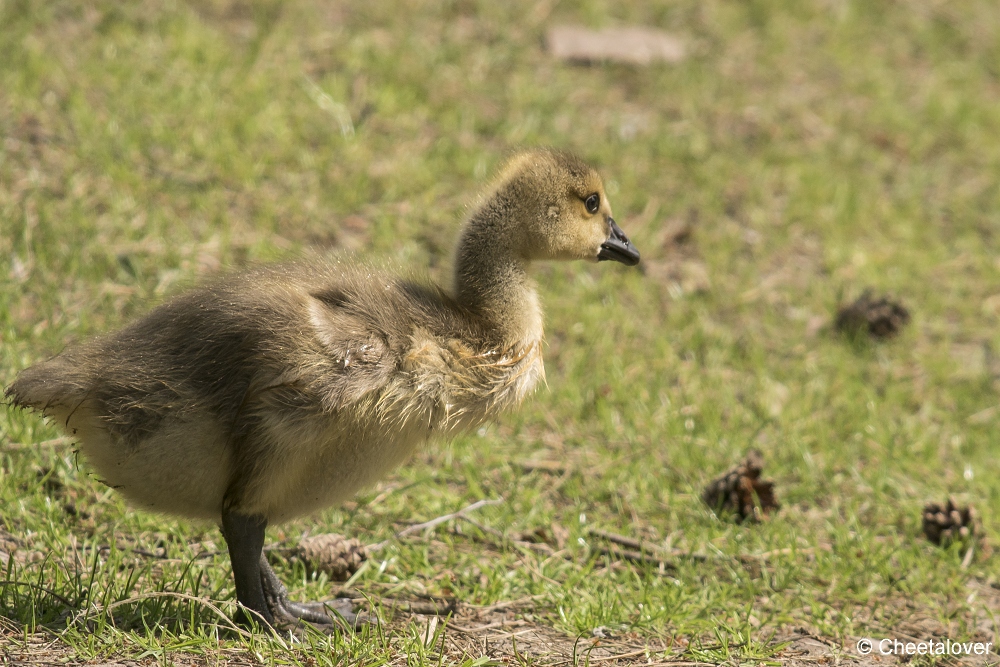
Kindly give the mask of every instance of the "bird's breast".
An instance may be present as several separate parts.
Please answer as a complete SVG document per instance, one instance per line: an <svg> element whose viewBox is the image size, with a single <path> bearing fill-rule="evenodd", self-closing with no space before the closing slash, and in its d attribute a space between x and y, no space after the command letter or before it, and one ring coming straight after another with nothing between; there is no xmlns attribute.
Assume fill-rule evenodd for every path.
<svg viewBox="0 0 1000 667"><path fill-rule="evenodd" d="M459 340L444 340L428 335L415 335L411 346L402 359L397 381L384 393L379 405L386 419L426 424L429 432L451 432L472 428L519 404L544 377L540 340L533 340L509 349L476 349Z"/></svg>

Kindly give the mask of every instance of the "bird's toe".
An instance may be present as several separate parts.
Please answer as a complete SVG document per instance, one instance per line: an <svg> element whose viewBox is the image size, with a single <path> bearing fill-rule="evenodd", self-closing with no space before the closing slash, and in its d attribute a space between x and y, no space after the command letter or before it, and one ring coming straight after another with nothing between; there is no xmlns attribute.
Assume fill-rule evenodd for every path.
<svg viewBox="0 0 1000 667"><path fill-rule="evenodd" d="M270 599L269 604L277 628L283 630L301 630L308 626L325 633L330 634L339 631L355 631L373 622L374 617L370 614L356 611L351 600L346 598L336 599L319 603L303 603L291 601L283 596Z"/></svg>

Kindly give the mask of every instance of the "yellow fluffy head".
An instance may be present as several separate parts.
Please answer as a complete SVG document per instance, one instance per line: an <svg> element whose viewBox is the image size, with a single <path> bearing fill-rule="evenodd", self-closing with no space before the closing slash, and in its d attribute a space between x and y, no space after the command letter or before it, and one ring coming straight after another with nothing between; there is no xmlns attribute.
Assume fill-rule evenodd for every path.
<svg viewBox="0 0 1000 667"><path fill-rule="evenodd" d="M611 234L612 211L600 175L591 167L572 155L551 150L537 149L516 154L500 173L493 190L492 200L521 214L508 219L517 221L518 228L509 230L522 257L529 260L555 259L559 260L582 259L598 261L601 248Z"/></svg>

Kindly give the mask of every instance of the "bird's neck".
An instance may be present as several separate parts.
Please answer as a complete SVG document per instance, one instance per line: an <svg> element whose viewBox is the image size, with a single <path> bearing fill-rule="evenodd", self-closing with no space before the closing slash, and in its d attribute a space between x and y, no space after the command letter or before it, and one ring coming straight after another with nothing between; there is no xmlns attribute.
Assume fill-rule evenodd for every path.
<svg viewBox="0 0 1000 667"><path fill-rule="evenodd" d="M459 303L485 321L500 343L510 347L532 343L542 338L542 313L534 283L525 270L527 262L518 250L516 238L507 238L511 225L499 215L503 212L485 207L472 216L462 233L456 252L454 282L455 297Z"/></svg>

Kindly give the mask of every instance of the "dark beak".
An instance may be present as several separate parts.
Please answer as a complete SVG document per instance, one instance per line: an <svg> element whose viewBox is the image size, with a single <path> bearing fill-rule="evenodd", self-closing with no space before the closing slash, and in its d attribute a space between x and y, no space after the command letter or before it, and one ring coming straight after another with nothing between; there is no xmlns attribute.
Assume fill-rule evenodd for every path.
<svg viewBox="0 0 1000 667"><path fill-rule="evenodd" d="M620 262L628 266L634 266L638 264L640 260L640 254L613 219L609 218L608 221L611 228L611 234L608 240L602 244L598 256L598 261L612 260Z"/></svg>

